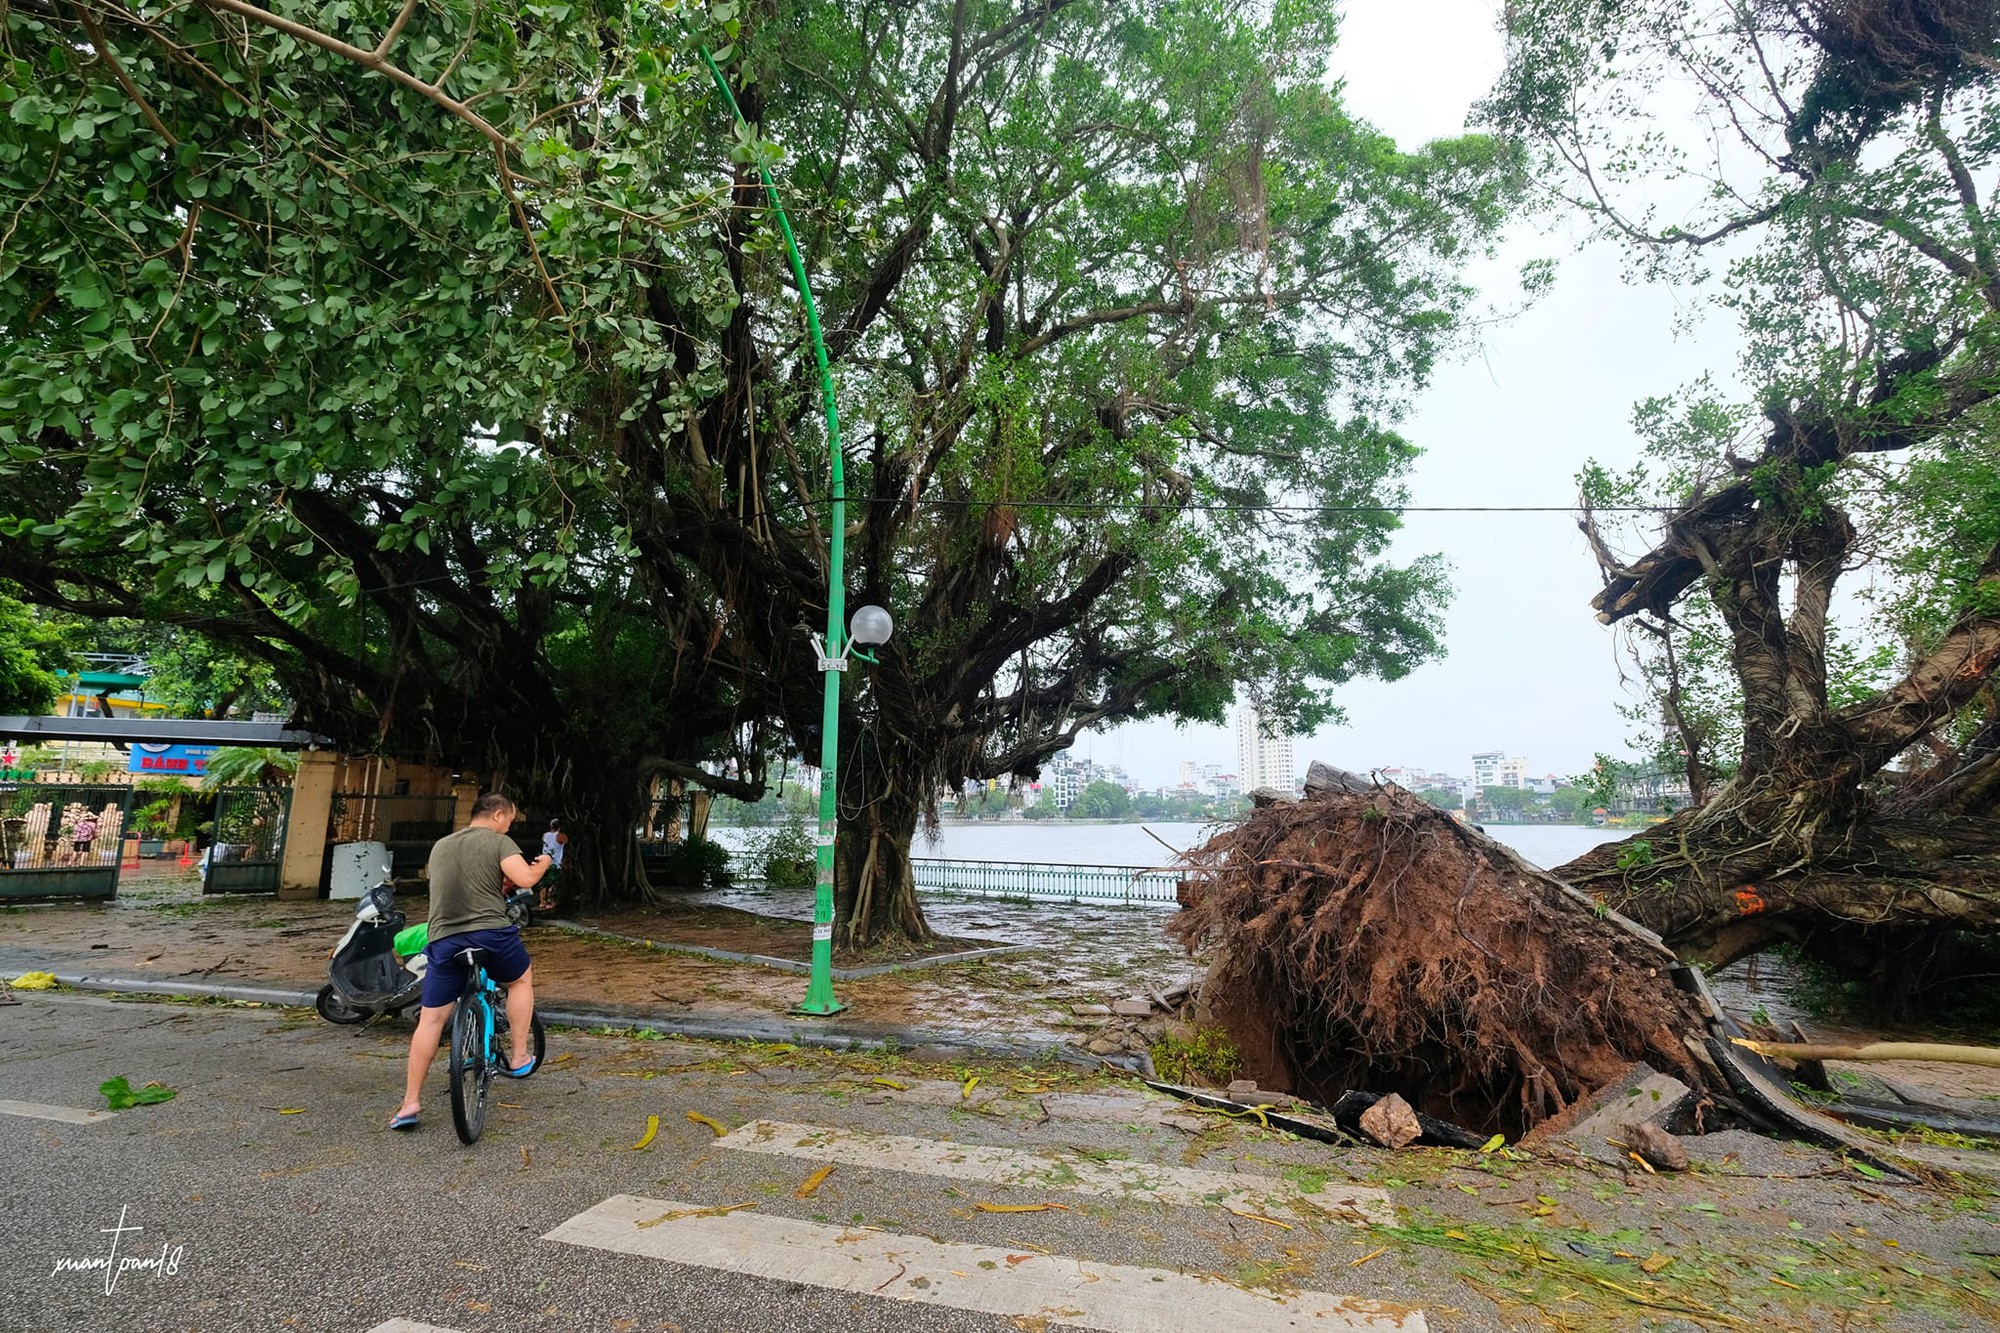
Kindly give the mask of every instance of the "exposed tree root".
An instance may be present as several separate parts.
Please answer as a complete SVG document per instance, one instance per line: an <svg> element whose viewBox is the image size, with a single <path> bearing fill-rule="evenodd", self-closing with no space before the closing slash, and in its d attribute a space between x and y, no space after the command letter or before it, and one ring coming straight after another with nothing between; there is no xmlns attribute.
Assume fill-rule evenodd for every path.
<svg viewBox="0 0 2000 1333"><path fill-rule="evenodd" d="M1568 1107L1642 1059L1702 1089L1715 1080L1685 1042L1705 1030L1697 1001L1675 988L1671 953L1577 892L1399 787L1322 792L1299 803L1264 807L1187 857L1203 892L1169 929L1191 948L1208 941L1220 947L1204 999L1250 1060L1274 1058L1297 1091L1327 1102L1347 1088L1396 1093L1428 1113L1487 1131L1519 1132Z"/></svg>

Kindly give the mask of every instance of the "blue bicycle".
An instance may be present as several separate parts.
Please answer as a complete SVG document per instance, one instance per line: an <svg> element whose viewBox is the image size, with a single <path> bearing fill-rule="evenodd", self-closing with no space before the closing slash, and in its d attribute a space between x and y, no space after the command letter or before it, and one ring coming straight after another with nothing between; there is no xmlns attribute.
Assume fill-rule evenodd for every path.
<svg viewBox="0 0 2000 1333"><path fill-rule="evenodd" d="M488 1095L492 1081L503 1065L503 1053L512 1049L502 987L486 972L484 950L469 950L467 980L452 1016L449 1061L449 1078L454 1126L461 1141L469 1146L477 1141L483 1130ZM546 1032L538 1011L532 1015L531 1047L534 1069L539 1070L546 1050ZM524 890L508 898L509 916L517 921L525 914L533 894Z"/></svg>

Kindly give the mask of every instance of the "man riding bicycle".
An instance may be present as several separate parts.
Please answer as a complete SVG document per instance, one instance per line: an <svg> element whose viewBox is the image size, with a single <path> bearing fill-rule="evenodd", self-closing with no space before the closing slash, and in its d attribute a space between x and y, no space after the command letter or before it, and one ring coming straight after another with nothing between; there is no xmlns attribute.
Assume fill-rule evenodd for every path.
<svg viewBox="0 0 2000 1333"><path fill-rule="evenodd" d="M506 987L506 1008L512 1048L510 1063L498 1072L519 1079L533 1072L535 1062L529 1050L533 1003L530 959L517 927L507 917L503 880L531 889L547 871L553 859L546 854L529 863L507 833L516 817L516 803L498 791L479 796L467 827L436 842L429 856L430 907L420 1017L410 1048L404 1102L390 1123L391 1129L414 1130L421 1121L421 1087L467 975L466 950L485 950L487 974Z"/></svg>

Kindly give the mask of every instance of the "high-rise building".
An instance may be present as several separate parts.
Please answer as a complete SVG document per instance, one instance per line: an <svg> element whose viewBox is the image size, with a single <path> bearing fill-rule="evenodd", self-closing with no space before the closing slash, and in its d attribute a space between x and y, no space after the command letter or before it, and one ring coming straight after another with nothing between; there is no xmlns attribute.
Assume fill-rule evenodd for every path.
<svg viewBox="0 0 2000 1333"><path fill-rule="evenodd" d="M1470 784L1474 792L1501 785L1501 767L1508 761L1505 751L1474 753L1471 757L1472 769Z"/></svg>
<svg viewBox="0 0 2000 1333"><path fill-rule="evenodd" d="M1284 791L1296 791L1298 784L1292 739L1289 735L1267 731L1263 718L1253 705L1238 705L1235 715L1235 731L1237 744L1239 789L1247 793L1262 786Z"/></svg>

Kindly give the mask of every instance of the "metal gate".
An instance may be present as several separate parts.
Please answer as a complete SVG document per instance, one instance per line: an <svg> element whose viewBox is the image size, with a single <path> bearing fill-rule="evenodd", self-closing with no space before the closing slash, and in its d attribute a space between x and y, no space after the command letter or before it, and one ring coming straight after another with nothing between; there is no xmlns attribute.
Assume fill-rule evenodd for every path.
<svg viewBox="0 0 2000 1333"><path fill-rule="evenodd" d="M278 886L291 798L289 787L224 787L215 796L214 843L208 856L203 879L203 893L276 893Z"/></svg>
<svg viewBox="0 0 2000 1333"><path fill-rule="evenodd" d="M123 839L133 803L130 786L54 783L0 782L0 899L66 897L111 898L116 896Z"/></svg>

